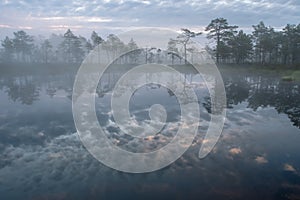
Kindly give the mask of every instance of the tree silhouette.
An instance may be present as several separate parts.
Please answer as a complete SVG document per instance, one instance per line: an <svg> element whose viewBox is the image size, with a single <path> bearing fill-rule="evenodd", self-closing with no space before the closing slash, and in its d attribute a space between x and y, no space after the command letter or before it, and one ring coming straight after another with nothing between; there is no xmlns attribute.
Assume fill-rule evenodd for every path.
<svg viewBox="0 0 300 200"><path fill-rule="evenodd" d="M176 48L177 41L171 38L168 43L168 45L167 50L169 51L168 54L171 55L171 59L172 65L174 65L174 61L175 57L178 57L179 52L177 46Z"/></svg>
<svg viewBox="0 0 300 200"><path fill-rule="evenodd" d="M4 49L2 57L3 61L7 62L11 62L13 59L14 47L13 42L10 38L6 36L4 40L1 45L2 45Z"/></svg>
<svg viewBox="0 0 300 200"><path fill-rule="evenodd" d="M208 26L206 27L205 31L209 31L207 37L209 39L214 39L216 42L216 60L218 64L220 60L220 54L225 53L226 55L226 48L226 43L231 36L235 33L238 26L232 26L228 25L228 23L226 19L222 18L217 18L213 20L212 20Z"/></svg>
<svg viewBox="0 0 300 200"><path fill-rule="evenodd" d="M82 45L78 37L74 35L70 29L68 29L66 33L64 35L64 40L60 45L62 49L68 63L78 63L82 61L84 56L84 52L82 49Z"/></svg>
<svg viewBox="0 0 300 200"><path fill-rule="evenodd" d="M29 35L24 31L19 31L12 34L14 34L13 45L17 54L18 60L19 61L29 62L30 60L31 52L33 48L33 37Z"/></svg>
<svg viewBox="0 0 300 200"><path fill-rule="evenodd" d="M284 63L290 63L294 64L298 61L299 63L300 59L300 55L299 57L300 51L300 23L298 26L294 25L287 24L285 28L283 30L283 35L285 43L284 43L285 50L284 59Z"/></svg>
<svg viewBox="0 0 300 200"><path fill-rule="evenodd" d="M268 26L261 22L256 25L252 26L253 30L252 34L246 34L243 30L235 31L239 27L229 25L226 19L222 18L216 18L209 23L205 30L208 32L207 38L215 41L216 45L213 47L208 44L206 48L208 53L215 56L217 63L248 63L271 64L280 64L286 66L297 67L300 62L300 25L288 24L280 31ZM94 30L89 39L81 36L77 36L69 29L63 34L51 34L50 37L41 41L22 30L13 33L14 37L10 38L6 36L1 42L0 57L1 62L12 62L57 63L80 63L83 59L93 48L97 47L98 51L103 50L107 53L107 57L115 57L120 52L130 51L136 49L137 45L133 38L126 44L113 34L109 34L106 40L102 39ZM151 46L143 50L136 50L118 60L119 64L126 63L137 63L138 61L145 62L145 58L138 58L140 54L146 57L146 62L157 60L158 63L164 56L171 59L172 66L178 58L180 65L183 58L187 64L187 58L190 54L192 59L195 50L192 45L191 39L202 34L186 29L181 29L181 33L178 37L169 40L166 53L151 49L156 47ZM98 54L98 60L100 63L100 54Z"/></svg>
<svg viewBox="0 0 300 200"><path fill-rule="evenodd" d="M103 42L105 41L94 31L93 31L91 35L92 44L94 48L98 45L102 43Z"/></svg>
<svg viewBox="0 0 300 200"><path fill-rule="evenodd" d="M253 49L252 39L251 35L249 35L245 34L242 30L240 31L239 31L237 35L233 35L233 36L228 42L228 43L230 46L232 53L233 58L234 58L236 63L245 62L245 60L251 56L252 54L252 47Z"/></svg>
<svg viewBox="0 0 300 200"><path fill-rule="evenodd" d="M192 31L191 31L188 29L183 28L182 30L181 28L182 33L178 36L177 35L177 39L176 41L181 44L183 45L184 53L185 64L187 64L187 45L190 41L190 39L200 35L203 33L199 32L197 33Z"/></svg>
<svg viewBox="0 0 300 200"><path fill-rule="evenodd" d="M271 27L266 27L263 22L261 22L257 25L254 25L253 27L254 29L253 34L255 45L255 51L258 56L258 58L259 62L263 64L266 63L266 56L268 52L269 54L269 59L271 56L271 54L274 47L274 41L272 37L274 36L274 29Z"/></svg>
<svg viewBox="0 0 300 200"><path fill-rule="evenodd" d="M136 63L137 61L138 54L141 52L136 49L138 49L138 45L136 43L133 39L132 37L131 39L127 45L128 51L132 51L129 54L129 58L131 63Z"/></svg>
<svg viewBox="0 0 300 200"><path fill-rule="evenodd" d="M49 55L51 52L52 46L49 41L49 40L46 39L41 45L42 54L43 60L44 63L48 63L49 61Z"/></svg>

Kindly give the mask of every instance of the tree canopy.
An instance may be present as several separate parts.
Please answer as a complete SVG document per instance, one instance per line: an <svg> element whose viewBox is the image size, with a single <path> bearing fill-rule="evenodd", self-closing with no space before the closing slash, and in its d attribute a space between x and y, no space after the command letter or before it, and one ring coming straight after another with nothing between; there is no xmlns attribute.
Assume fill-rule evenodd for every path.
<svg viewBox="0 0 300 200"><path fill-rule="evenodd" d="M167 46L167 56L171 64L187 64L187 56L192 57L194 50L192 43L192 38L206 34L206 38L214 42L205 47L215 59L217 63L253 63L262 65L275 64L286 66L299 66L300 62L300 25L288 24L281 30L277 30L270 26L266 26L262 21L257 24L252 26L252 31L245 32L236 25L230 25L226 18L217 18L212 20L206 27L204 33L196 32L186 28L182 28L180 34L175 38L169 40ZM52 34L47 38L37 38L29 34L22 30L14 32L12 38L7 36L1 41L0 52L0 62L14 62L57 63L80 63L91 50L97 47L101 44L103 49L107 51L112 51L110 56L114 56L121 52L134 50L130 56L123 61L136 63L138 55L143 53L146 58L142 59L146 62L161 62L163 55L162 50L150 47L145 50L137 50L138 46L132 37L130 41L122 41L114 34L110 34L104 39L94 30L89 38L74 34L69 28L64 34ZM100 60L100 55L97 59Z"/></svg>

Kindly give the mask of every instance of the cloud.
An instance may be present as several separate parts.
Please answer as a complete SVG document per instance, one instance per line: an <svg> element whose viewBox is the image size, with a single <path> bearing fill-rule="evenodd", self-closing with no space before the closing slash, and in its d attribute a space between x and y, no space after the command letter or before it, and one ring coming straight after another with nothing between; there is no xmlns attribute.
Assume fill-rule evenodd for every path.
<svg viewBox="0 0 300 200"><path fill-rule="evenodd" d="M92 25L97 26L101 30L101 23L105 23L106 28L123 27L137 27L141 26L162 27L179 27L197 28L205 26L209 23L211 19L218 17L224 17L228 19L229 23L236 24L243 27L250 27L262 20L273 26L281 27L288 23L298 23L300 6L299 2L295 0L286 1L282 0L209 0L204 1L190 0L181 1L175 0L167 1L151 0L144 0L140 1L134 0L108 0L84 1L80 0L72 1L39 1L35 0L27 1L13 1L5 0L0 3L0 18L3 23L10 27L0 27L5 28L24 26L29 27L37 31L48 28L62 22L66 25L83 25L82 32Z"/></svg>
<svg viewBox="0 0 300 200"><path fill-rule="evenodd" d="M18 26L19 29L24 29L22 30L26 29L24 30L30 30L34 28L30 26Z"/></svg>
<svg viewBox="0 0 300 200"><path fill-rule="evenodd" d="M72 17L32 17L31 20L42 21L66 21L73 20L81 22L109 22L114 21L110 18L95 17L79 16L76 16Z"/></svg>
<svg viewBox="0 0 300 200"><path fill-rule="evenodd" d="M0 28L12 28L12 26L4 24L0 24Z"/></svg>
<svg viewBox="0 0 300 200"><path fill-rule="evenodd" d="M286 171L293 172L297 172L297 170L290 164L286 163L285 165L284 163L283 169Z"/></svg>
<svg viewBox="0 0 300 200"><path fill-rule="evenodd" d="M79 25L74 25L76 26L70 25L52 25L48 27L52 30L60 30L64 31L68 29L77 30L83 28L83 26Z"/></svg>
<svg viewBox="0 0 300 200"><path fill-rule="evenodd" d="M265 157L261 156L257 156L255 159L255 161L259 164L264 164L268 163L268 161Z"/></svg>
<svg viewBox="0 0 300 200"><path fill-rule="evenodd" d="M229 151L230 154L233 155L237 155L242 153L242 150L239 148L231 148Z"/></svg>

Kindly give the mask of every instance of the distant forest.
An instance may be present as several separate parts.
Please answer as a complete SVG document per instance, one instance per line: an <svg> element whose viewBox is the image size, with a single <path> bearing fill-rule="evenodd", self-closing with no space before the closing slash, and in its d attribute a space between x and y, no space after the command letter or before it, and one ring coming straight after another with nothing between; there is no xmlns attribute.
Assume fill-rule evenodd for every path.
<svg viewBox="0 0 300 200"><path fill-rule="evenodd" d="M270 65L279 65L291 67L299 67L300 63L300 24L296 25L287 24L282 30L275 30L272 26L267 26L262 22L252 26L253 29L252 34L247 34L237 26L229 24L225 18L216 18L209 23L205 30L207 38L214 43L210 46L206 46L206 50L213 56L217 63L226 64L247 64ZM94 31L92 33L90 38L75 35L69 28L64 34L51 34L48 39L32 36L21 30L13 33L13 39L7 36L1 41L0 56L1 63L81 63L87 54L100 43L106 48L110 48L125 49L129 51L138 47L133 38L127 43L122 42L116 35L110 34L105 40ZM169 58L173 65L175 58L181 62L182 58L177 56L176 54L187 56L187 52L192 53L193 48L187 48L191 38L199 36L204 33L196 33L187 29L182 29L182 33L176 38L170 38L168 44ZM146 61L152 57L152 62L155 62L153 55L157 54L161 50L153 48L150 48L148 58L146 55Z"/></svg>

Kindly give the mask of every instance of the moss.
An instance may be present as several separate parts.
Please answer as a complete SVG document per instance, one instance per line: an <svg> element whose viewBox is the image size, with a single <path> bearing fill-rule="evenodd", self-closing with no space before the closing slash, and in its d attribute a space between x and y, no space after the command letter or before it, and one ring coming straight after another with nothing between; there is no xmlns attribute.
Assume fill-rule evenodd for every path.
<svg viewBox="0 0 300 200"><path fill-rule="evenodd" d="M282 80L285 81L300 81L300 70L289 70L284 73L286 75L282 76Z"/></svg>
<svg viewBox="0 0 300 200"><path fill-rule="evenodd" d="M298 71L293 72L292 77L293 75L294 80L299 81L300 81L300 70L296 70Z"/></svg>
<svg viewBox="0 0 300 200"><path fill-rule="evenodd" d="M294 80L292 76L283 76L281 79L284 81L293 81Z"/></svg>

